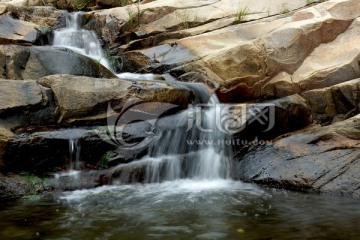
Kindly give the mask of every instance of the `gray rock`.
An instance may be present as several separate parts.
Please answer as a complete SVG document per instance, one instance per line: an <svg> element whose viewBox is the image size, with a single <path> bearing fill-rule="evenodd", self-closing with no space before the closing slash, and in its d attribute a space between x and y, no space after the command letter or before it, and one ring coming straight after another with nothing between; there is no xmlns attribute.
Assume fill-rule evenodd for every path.
<svg viewBox="0 0 360 240"><path fill-rule="evenodd" d="M45 76L56 74L65 74L80 75L96 77L116 77L113 73L94 60L89 58L65 49L46 47L27 47L12 45L4 45L0 47L0 65L3 78L18 80L26 79L27 80L35 80Z"/></svg>
<svg viewBox="0 0 360 240"><path fill-rule="evenodd" d="M304 191L330 193L356 196L360 196L360 181L357 174L360 170L360 164L359 157L360 151L358 146L360 142L360 114L356 116L347 120L326 127L314 126L280 137L265 145L248 145L249 148L243 156L238 157L233 173L236 178L249 182L253 182L278 187Z"/></svg>

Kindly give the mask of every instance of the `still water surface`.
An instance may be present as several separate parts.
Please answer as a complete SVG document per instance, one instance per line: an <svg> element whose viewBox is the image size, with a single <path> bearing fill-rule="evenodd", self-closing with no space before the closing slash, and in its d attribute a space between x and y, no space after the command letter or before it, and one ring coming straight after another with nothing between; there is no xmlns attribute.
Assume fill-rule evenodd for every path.
<svg viewBox="0 0 360 240"><path fill-rule="evenodd" d="M229 180L216 180L212 181L190 180L184 180L152 184L136 185L108 186L90 190L81 190L43 197L23 199L12 203L0 203L0 239L112 239L116 240L139 239L251 239L360 239L360 200L352 198L307 194L271 189L263 189L257 186Z"/></svg>

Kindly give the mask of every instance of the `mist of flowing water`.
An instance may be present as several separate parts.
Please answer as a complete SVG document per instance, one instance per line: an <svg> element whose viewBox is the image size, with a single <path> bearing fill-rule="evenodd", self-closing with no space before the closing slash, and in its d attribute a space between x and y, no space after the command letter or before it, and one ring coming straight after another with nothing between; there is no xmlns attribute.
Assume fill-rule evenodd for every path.
<svg viewBox="0 0 360 240"><path fill-rule="evenodd" d="M81 170L80 154L81 150L80 140L78 139L69 139L69 144L70 162L70 170Z"/></svg>
<svg viewBox="0 0 360 240"><path fill-rule="evenodd" d="M203 86L199 84L187 84L197 94L197 103L207 105L202 108L196 106L185 111L176 118L171 120L173 124L180 126L179 128L170 130L164 130L160 132L160 140L150 147L147 156L135 164L143 164L146 169L145 173L146 177L145 182L152 183L152 182L171 181L183 178L187 178L203 180L206 179L210 180L227 178L229 174L229 158L231 154L231 149L222 145L200 145L204 141L209 141L216 142L219 140L224 140L228 137L218 130L216 124L216 106L219 102L215 95L211 96L208 90ZM98 61L106 67L110 69L110 64L104 56L100 42L94 32L82 29L82 12L76 12L67 14L66 27L54 32L53 45L70 49ZM78 159L80 149L76 140L69 140L72 163L71 170L80 170ZM117 77L138 80L154 80L155 76L151 74L120 73ZM127 176L122 176L120 182L124 181L128 182ZM187 141L199 141L192 145ZM129 165L119 165L119 168L125 168ZM194 126L188 129L189 122Z"/></svg>
<svg viewBox="0 0 360 240"><path fill-rule="evenodd" d="M66 48L71 50L77 53L84 55L93 59L97 61L110 70L112 70L110 64L108 60L104 54L101 44L95 32L87 30L82 28L82 22L83 12L75 12L73 13L68 13L66 16L66 27L55 31L54 32L52 44L53 46Z"/></svg>
<svg viewBox="0 0 360 240"><path fill-rule="evenodd" d="M158 132L158 140L150 145L146 156L141 159L128 164L119 165L115 170L124 172L118 179L120 183L126 183L134 181L129 173L129 169L142 169L145 173L144 182L149 183L155 183L167 181L176 181L182 179L191 179L195 181L202 181L206 180L211 181L221 180L229 178L230 160L232 153L232 146L221 144L230 139L230 135L218 129L217 120L220 116L218 111L220 105L219 101L215 95L211 95L209 90L204 86L200 84L188 84L194 91L197 97L197 102L186 110L175 115L160 120L154 125L162 130Z"/></svg>

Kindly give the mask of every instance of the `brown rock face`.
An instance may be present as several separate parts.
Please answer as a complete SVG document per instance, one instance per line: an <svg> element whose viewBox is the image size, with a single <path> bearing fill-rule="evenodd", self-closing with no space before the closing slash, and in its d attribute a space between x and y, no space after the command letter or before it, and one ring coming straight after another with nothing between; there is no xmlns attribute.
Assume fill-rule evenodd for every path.
<svg viewBox="0 0 360 240"><path fill-rule="evenodd" d="M0 169L2 169L4 165L3 159L5 152L7 146L11 138L14 134L6 128L0 127Z"/></svg>
<svg viewBox="0 0 360 240"><path fill-rule="evenodd" d="M16 127L20 125L44 124L52 121L53 115L55 115L54 110L52 107L54 105L51 94L48 89L43 88L34 81L17 81L0 79L0 125L9 128Z"/></svg>
<svg viewBox="0 0 360 240"><path fill-rule="evenodd" d="M320 89L313 90L302 93L302 95L307 101L314 117L314 119L321 123L330 123L334 121L344 120L355 115L359 113L360 95L359 96L360 84L360 79L357 79L349 81L329 87Z"/></svg>
<svg viewBox="0 0 360 240"><path fill-rule="evenodd" d="M95 61L89 58L73 52L63 49L48 47L27 47L15 45L0 45L0 64L1 68L0 72L3 78L18 80L27 79L31 79L35 80L48 75L59 74L65 74L82 75L96 77L116 77L113 73Z"/></svg>
<svg viewBox="0 0 360 240"><path fill-rule="evenodd" d="M101 115L106 112L108 104L112 104L113 109L121 109L125 103L136 99L142 102L154 102L171 103L179 106L185 108L190 101L194 98L192 91L175 83L140 81L131 81L119 79L100 79L85 77L78 77L67 75L55 75L43 78L38 81L39 84L51 88L53 92L60 109L62 120L68 120L81 117Z"/></svg>
<svg viewBox="0 0 360 240"><path fill-rule="evenodd" d="M36 29L36 25L31 23L19 20L14 19L9 16L0 16L0 44L26 44L24 43L34 44L38 41L41 35L39 31Z"/></svg>

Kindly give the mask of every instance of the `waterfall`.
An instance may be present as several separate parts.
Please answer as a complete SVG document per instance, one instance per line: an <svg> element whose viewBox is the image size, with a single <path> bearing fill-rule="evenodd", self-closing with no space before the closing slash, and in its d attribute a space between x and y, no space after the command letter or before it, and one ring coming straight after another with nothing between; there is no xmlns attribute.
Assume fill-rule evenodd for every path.
<svg viewBox="0 0 360 240"><path fill-rule="evenodd" d="M224 144L229 139L229 135L218 129L219 109L220 103L216 96L211 94L209 90L202 84L178 83L184 85L192 89L197 97L196 104L188 109L174 116L159 121L163 126L160 132L158 141L149 147L147 155L143 158L127 164L121 164L112 170L121 172L118 181L123 183L133 182L133 177L129 168L138 167L142 169L144 173L144 177L143 181L149 183L167 181L172 181L185 178L199 180L209 180L224 179L228 178L229 174L231 150L231 146ZM55 31L53 41L53 46L63 47L89 57L99 62L109 69L111 69L109 63L105 57L99 40L94 32L82 29L82 19L83 13L77 12L75 13L68 13L66 21L66 27ZM71 160L71 170L80 170L80 161L79 163L80 148L78 140L69 140L69 144ZM137 79L153 81L155 76L150 74L144 75L129 73L118 74L119 77L136 80ZM170 125L177 126L176 128L165 128Z"/></svg>
<svg viewBox="0 0 360 240"><path fill-rule="evenodd" d="M174 116L166 117L158 121L157 126L161 129L158 140L151 145L146 156L139 160L126 164L119 165L114 171L121 173L118 182L122 183L133 182L137 180L132 175L128 173L132 171L143 171L145 175L143 181L149 183L178 180L180 179L209 180L225 179L229 177L230 159L232 152L232 146L224 143L230 142L230 136L219 128L219 110L223 110L215 94L211 96L205 86L198 84L186 84L196 92L198 103L184 111L179 113Z"/></svg>
<svg viewBox="0 0 360 240"><path fill-rule="evenodd" d="M81 170L81 166L80 157L81 147L79 139L69 139L69 150L70 162L69 166L70 171L75 170Z"/></svg>
<svg viewBox="0 0 360 240"><path fill-rule="evenodd" d="M112 70L109 62L104 55L100 42L95 32L82 29L82 22L83 12L75 12L73 13L68 13L66 16L66 27L58 30L54 30L52 45L58 47L66 48L71 50L77 53L84 55L93 59L97 61L110 70Z"/></svg>

